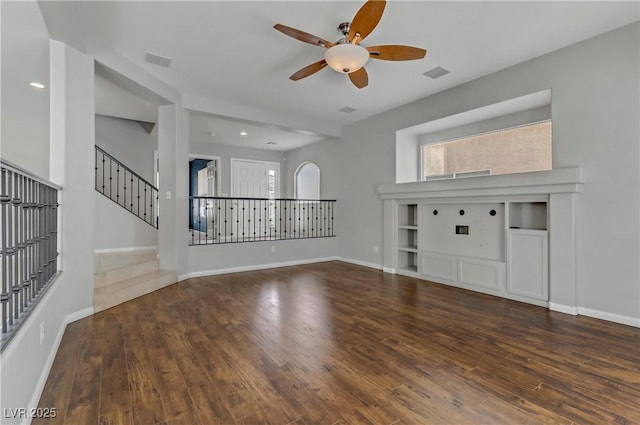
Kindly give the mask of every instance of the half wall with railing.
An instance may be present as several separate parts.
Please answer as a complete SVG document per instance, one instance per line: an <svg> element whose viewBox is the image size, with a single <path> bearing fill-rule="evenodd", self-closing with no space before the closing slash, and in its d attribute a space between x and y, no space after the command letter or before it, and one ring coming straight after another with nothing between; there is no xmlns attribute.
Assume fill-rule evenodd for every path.
<svg viewBox="0 0 640 425"><path fill-rule="evenodd" d="M58 195L59 187L36 176L5 160L0 160L0 198L1 218L0 239L1 243L0 262L2 285L0 296L2 323L0 345L4 348L15 332L54 280L57 273L58 247L57 243L58 207Z"/></svg>
<svg viewBox="0 0 640 425"><path fill-rule="evenodd" d="M334 221L336 200L279 199L263 198L236 198L191 196L189 201L192 214L189 241L190 245L202 245L296 239L335 237Z"/></svg>

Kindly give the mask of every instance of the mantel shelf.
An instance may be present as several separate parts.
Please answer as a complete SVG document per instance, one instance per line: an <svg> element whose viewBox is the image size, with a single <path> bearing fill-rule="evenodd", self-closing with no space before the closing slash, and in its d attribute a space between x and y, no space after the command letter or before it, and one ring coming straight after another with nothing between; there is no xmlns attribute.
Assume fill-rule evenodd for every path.
<svg viewBox="0 0 640 425"><path fill-rule="evenodd" d="M383 199L446 199L466 197L496 197L530 195L542 195L566 193L580 193L585 180L583 169L578 167L564 168L546 171L478 177L459 179L379 185L377 189L379 196Z"/></svg>

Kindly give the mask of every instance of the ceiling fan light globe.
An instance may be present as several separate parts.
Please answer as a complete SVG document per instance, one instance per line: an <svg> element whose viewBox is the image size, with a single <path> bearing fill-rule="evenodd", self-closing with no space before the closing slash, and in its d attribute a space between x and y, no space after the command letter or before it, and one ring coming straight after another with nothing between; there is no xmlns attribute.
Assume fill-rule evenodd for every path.
<svg viewBox="0 0 640 425"><path fill-rule="evenodd" d="M331 68L340 73L351 73L357 71L365 65L369 58L369 53L363 46L352 44L337 44L330 48L325 53L325 60Z"/></svg>

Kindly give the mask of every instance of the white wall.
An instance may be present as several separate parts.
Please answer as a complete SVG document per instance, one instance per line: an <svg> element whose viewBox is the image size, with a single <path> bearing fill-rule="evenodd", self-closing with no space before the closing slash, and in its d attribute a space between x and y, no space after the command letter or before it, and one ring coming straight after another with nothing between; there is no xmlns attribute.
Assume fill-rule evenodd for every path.
<svg viewBox="0 0 640 425"><path fill-rule="evenodd" d="M340 256L381 264L381 255L373 252L372 246L382 244L382 203L374 192L379 183L394 183L395 145L395 132L401 129L538 91L552 88L553 150L553 167L582 166L588 178L583 193L578 196L577 215L577 294L579 306L589 310L636 318L640 318L639 220L640 169L639 138L639 24L636 23L464 84L345 127L339 157L342 171L341 180L349 183L342 186L340 204Z"/></svg>
<svg viewBox="0 0 640 425"><path fill-rule="evenodd" d="M158 230L145 222L133 214L98 192L94 190L95 206L95 235L94 250L110 250L122 248L149 247L158 245Z"/></svg>
<svg viewBox="0 0 640 425"><path fill-rule="evenodd" d="M3 0L0 4L0 14L1 94L0 157L20 166L45 179L49 176L49 37L36 1L12 2ZM28 84L35 81L45 84L45 89L35 89Z"/></svg>
<svg viewBox="0 0 640 425"><path fill-rule="evenodd" d="M320 261L333 260L337 258L338 237L322 238L274 241L239 243L202 246L192 246L188 248L188 272L179 279L212 274L227 273L246 270L250 270ZM271 250L275 246L275 253Z"/></svg>

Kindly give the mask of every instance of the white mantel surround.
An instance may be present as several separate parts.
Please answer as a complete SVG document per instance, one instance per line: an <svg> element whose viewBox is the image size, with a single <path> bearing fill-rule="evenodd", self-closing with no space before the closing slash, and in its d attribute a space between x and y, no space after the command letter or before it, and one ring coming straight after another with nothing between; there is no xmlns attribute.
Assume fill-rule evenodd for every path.
<svg viewBox="0 0 640 425"><path fill-rule="evenodd" d="M548 237L549 261L548 266L549 300L546 304L549 309L574 315L578 314L578 303L576 289L576 198L581 191L585 180L583 169L576 167L558 169L547 171L423 182L416 182L379 185L377 191L384 204L384 230L383 271L396 274L395 262L397 246L396 231L398 225L397 208L399 204L410 202L419 204L424 203L474 204L479 203L512 202L548 202Z"/></svg>

